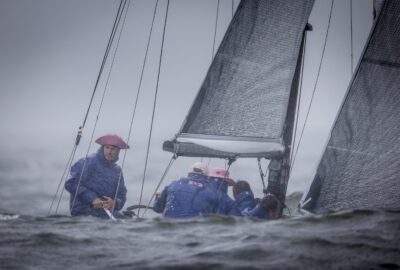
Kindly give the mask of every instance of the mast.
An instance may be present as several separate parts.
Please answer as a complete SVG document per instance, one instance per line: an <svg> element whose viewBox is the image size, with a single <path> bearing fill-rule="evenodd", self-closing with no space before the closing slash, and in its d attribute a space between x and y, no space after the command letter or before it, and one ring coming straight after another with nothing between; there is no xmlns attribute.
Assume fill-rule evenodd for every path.
<svg viewBox="0 0 400 270"><path fill-rule="evenodd" d="M303 33L302 43L300 49L295 74L293 78L289 100L283 134L283 141L285 148L285 150L281 157L271 159L268 169L269 170L268 179L268 187L263 191L265 194L272 193L284 204L285 202L287 187L291 169L291 155L293 148L293 135L295 123L296 109L298 101L298 97L303 65L304 51L306 36L306 31L311 31L313 27L309 24L307 24Z"/></svg>

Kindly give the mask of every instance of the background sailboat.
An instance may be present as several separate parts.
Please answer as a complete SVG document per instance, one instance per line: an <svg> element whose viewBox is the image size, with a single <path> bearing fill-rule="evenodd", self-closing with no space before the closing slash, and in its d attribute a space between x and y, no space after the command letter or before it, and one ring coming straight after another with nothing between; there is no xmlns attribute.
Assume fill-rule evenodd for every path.
<svg viewBox="0 0 400 270"><path fill-rule="evenodd" d="M400 175L398 157L399 134L400 123L399 112L400 98L399 94L400 64L400 31L398 26L400 22L400 4L396 1L387 1L383 6L354 77L350 85L345 99L332 130L330 139L313 180L309 189L304 195L301 204L304 209L316 212L323 212L331 209L342 208L400 208L400 203L398 179Z"/></svg>

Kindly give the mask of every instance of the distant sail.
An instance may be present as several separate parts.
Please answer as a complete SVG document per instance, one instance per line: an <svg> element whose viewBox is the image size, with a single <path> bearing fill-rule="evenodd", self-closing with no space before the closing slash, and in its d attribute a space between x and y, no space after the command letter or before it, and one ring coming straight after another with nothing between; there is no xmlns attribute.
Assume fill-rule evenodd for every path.
<svg viewBox="0 0 400 270"><path fill-rule="evenodd" d="M165 142L163 146L164 150L187 156L228 157L234 156L251 157L266 157L270 158L282 155L285 150L283 140L285 124L290 94L300 51L303 35L313 4L314 0L291 1L271 0L260 1L244 0L240 4L210 67L202 86L180 131L172 141Z"/></svg>
<svg viewBox="0 0 400 270"><path fill-rule="evenodd" d="M400 1L386 1L378 19L340 112L334 125L329 142L318 168L310 189L302 199L303 209L313 212L319 213L338 208L400 208L400 202L400 38Z"/></svg>

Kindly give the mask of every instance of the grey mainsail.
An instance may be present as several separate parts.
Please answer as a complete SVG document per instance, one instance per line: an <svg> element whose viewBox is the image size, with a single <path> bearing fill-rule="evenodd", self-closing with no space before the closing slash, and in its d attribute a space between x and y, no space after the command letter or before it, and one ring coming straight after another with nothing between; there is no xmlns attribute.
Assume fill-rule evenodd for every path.
<svg viewBox="0 0 400 270"><path fill-rule="evenodd" d="M295 79L295 73L300 53L304 30L312 8L314 0L295 1L282 1L278 0L258 1L244 0L240 4L210 67L205 79L180 131L173 140L164 143L163 149L183 156L232 158L236 157L259 157L274 158L283 156L287 147L284 142L285 122L287 117L289 101Z"/></svg>
<svg viewBox="0 0 400 270"><path fill-rule="evenodd" d="M386 1L380 14L348 91L347 95L333 127L329 141L309 190L304 196L301 203L302 209L317 213L325 212L330 209L345 208L396 208L400 207L400 99L400 1Z"/></svg>

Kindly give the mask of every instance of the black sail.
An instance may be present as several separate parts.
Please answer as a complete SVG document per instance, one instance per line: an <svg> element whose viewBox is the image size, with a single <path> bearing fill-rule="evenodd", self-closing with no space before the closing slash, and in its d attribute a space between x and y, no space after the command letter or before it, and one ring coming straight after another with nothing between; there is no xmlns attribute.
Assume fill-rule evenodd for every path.
<svg viewBox="0 0 400 270"><path fill-rule="evenodd" d="M303 33L313 5L314 0L291 1L271 0L258 1L250 0L242 0L210 67L205 79L180 131L172 141L164 142L163 149L185 156L216 157L276 157L284 154L285 148L283 141L285 122L292 85L299 56Z"/></svg>
<svg viewBox="0 0 400 270"><path fill-rule="evenodd" d="M305 195L302 201L302 208L309 211L319 213L332 209L343 208L400 208L400 82L400 1L386 1L380 14L363 55L331 133L331 136L309 191Z"/></svg>

